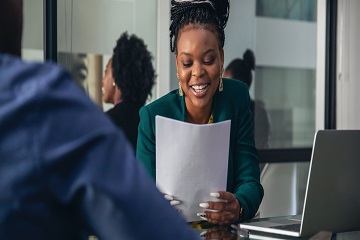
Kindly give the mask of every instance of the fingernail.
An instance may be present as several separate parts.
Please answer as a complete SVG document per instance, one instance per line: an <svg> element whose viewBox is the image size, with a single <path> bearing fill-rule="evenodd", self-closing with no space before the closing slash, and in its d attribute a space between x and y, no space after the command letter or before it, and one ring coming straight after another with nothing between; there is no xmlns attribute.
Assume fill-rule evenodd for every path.
<svg viewBox="0 0 360 240"><path fill-rule="evenodd" d="M180 204L180 201L176 200L172 200L171 202L170 200L170 205L173 206Z"/></svg>
<svg viewBox="0 0 360 240"><path fill-rule="evenodd" d="M207 233L207 230L204 231L199 234L200 237L204 237Z"/></svg>
<svg viewBox="0 0 360 240"><path fill-rule="evenodd" d="M212 192L214 193L210 193L210 196L218 198L220 197L220 194L216 192Z"/></svg>
<svg viewBox="0 0 360 240"><path fill-rule="evenodd" d="M209 204L207 203L200 203L199 206L203 208L208 208L209 206Z"/></svg>
<svg viewBox="0 0 360 240"><path fill-rule="evenodd" d="M206 218L206 214L204 213L196 213L198 214L196 215L202 219L207 221L209 219Z"/></svg>
<svg viewBox="0 0 360 240"><path fill-rule="evenodd" d="M169 195L166 195L165 193L164 197L165 199L170 201L173 200L173 197Z"/></svg>

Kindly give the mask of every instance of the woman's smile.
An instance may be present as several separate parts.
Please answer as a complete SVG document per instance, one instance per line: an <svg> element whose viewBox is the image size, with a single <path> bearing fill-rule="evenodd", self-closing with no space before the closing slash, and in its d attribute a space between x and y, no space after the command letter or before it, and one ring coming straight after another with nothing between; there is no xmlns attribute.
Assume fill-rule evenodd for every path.
<svg viewBox="0 0 360 240"><path fill-rule="evenodd" d="M205 83L201 84L195 84L191 86L190 85L191 91L195 96L195 97L199 97L199 98L204 96L208 91L210 84L208 83Z"/></svg>

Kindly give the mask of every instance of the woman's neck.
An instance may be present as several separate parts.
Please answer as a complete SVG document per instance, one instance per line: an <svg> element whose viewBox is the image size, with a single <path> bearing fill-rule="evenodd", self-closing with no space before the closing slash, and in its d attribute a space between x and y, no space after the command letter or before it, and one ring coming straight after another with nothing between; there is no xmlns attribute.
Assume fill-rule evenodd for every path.
<svg viewBox="0 0 360 240"><path fill-rule="evenodd" d="M203 108L199 109L201 108L190 109L186 108L186 122L197 124L207 124L211 115L211 105L208 106L210 107Z"/></svg>

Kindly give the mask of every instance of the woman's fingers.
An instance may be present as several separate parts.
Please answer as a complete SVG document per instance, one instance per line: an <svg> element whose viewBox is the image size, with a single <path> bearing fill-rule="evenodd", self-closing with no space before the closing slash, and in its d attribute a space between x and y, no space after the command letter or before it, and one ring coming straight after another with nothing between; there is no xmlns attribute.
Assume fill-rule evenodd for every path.
<svg viewBox="0 0 360 240"><path fill-rule="evenodd" d="M209 195L213 196L217 195L218 197L216 198L220 199L231 202L231 201L235 201L236 199L235 195L233 193L227 192L223 192L221 191L216 193L212 193Z"/></svg>
<svg viewBox="0 0 360 240"><path fill-rule="evenodd" d="M170 205L173 206L179 205L180 203L180 201L176 200L172 200L171 202L170 200Z"/></svg>
<svg viewBox="0 0 360 240"><path fill-rule="evenodd" d="M210 201L208 202L200 203L199 206L205 209L208 209L220 211L235 211L238 207L238 203L236 198L232 193L226 192L219 192L219 197L217 198L223 201L214 202ZM210 195L214 195L213 193Z"/></svg>
<svg viewBox="0 0 360 240"><path fill-rule="evenodd" d="M164 194L164 198L169 201L171 206L175 206L180 204L180 201L175 199L173 196L166 194Z"/></svg>
<svg viewBox="0 0 360 240"><path fill-rule="evenodd" d="M215 202L211 202L211 201L204 203L200 203L200 205L199 206L205 209L206 218L207 218L209 222L216 224L227 224L231 222L236 221L239 217L240 205L238 201L235 196L231 193L227 192L220 192L216 193L211 193L210 195L224 201Z"/></svg>
<svg viewBox="0 0 360 240"><path fill-rule="evenodd" d="M170 195L166 194L165 194L164 197L167 201L168 199L170 201L175 199Z"/></svg>

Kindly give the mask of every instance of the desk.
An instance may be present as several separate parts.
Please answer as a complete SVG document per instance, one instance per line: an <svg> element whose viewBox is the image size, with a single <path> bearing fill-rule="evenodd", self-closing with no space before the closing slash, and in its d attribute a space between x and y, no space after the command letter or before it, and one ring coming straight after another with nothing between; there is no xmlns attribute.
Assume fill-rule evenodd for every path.
<svg viewBox="0 0 360 240"><path fill-rule="evenodd" d="M330 234L332 233L319 233L311 238L307 238L289 237L263 233L257 233L251 234L247 237L243 236L236 230L230 226L216 226L205 221L198 221L200 222L191 223L191 227L192 227L198 231L202 239L206 239L208 240L212 239L231 240L250 240L254 239L261 240L261 239L265 240L302 240L306 239L315 240L360 240L360 231L349 232Z"/></svg>

